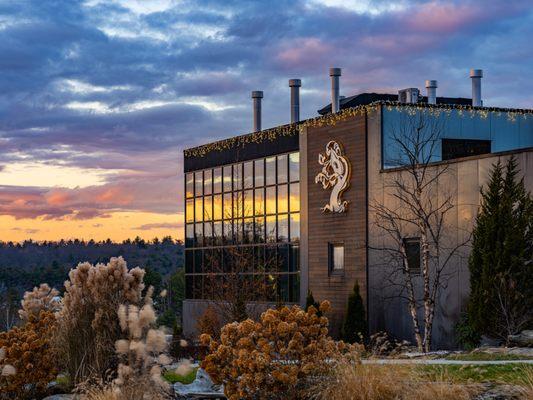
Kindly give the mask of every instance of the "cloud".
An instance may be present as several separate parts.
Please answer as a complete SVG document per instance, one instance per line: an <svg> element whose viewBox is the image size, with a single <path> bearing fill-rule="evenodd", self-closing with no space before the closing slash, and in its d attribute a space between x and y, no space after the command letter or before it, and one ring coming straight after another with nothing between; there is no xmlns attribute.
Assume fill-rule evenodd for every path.
<svg viewBox="0 0 533 400"><path fill-rule="evenodd" d="M132 228L135 230L140 230L147 231L157 229L182 229L184 224L180 223L154 223L152 224L144 224L140 226Z"/></svg>

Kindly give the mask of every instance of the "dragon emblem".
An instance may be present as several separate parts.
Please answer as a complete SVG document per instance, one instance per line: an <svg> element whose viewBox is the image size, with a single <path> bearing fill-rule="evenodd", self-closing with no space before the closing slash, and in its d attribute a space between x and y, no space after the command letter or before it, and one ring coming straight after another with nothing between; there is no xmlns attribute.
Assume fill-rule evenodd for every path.
<svg viewBox="0 0 533 400"><path fill-rule="evenodd" d="M342 213L347 211L348 201L341 199L342 194L349 186L349 182L351 171L351 167L347 158L343 155L343 151L341 145L334 141L329 141L326 146L325 154L319 154L318 161L322 168L321 172L315 177L315 183L321 183L324 190L331 188L329 203L320 209L324 212Z"/></svg>

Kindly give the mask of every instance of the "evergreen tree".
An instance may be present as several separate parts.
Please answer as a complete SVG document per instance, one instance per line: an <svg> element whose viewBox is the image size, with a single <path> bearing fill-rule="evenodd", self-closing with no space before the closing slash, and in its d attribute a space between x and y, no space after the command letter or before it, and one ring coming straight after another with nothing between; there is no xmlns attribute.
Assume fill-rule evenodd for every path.
<svg viewBox="0 0 533 400"><path fill-rule="evenodd" d="M365 311L363 300L361 296L358 282L356 281L354 288L349 297L345 318L342 329L342 337L345 342L352 343L360 342L362 337L366 337L367 333L367 327Z"/></svg>
<svg viewBox="0 0 533 400"><path fill-rule="evenodd" d="M469 321L476 332L492 337L507 340L508 335L516 333L533 325L533 246L533 203L530 193L526 192L523 180L518 178L517 160L512 156L504 168L499 161L493 168L487 189L481 191L482 198L480 211L476 219L476 225L473 232L473 246L469 261L471 294L468 307Z"/></svg>
<svg viewBox="0 0 533 400"><path fill-rule="evenodd" d="M311 291L309 289L307 295L306 299L305 310L306 311L308 310L310 306L314 306L317 311L317 315L320 317L322 315L320 311L319 310L319 303L316 301L315 300Z"/></svg>

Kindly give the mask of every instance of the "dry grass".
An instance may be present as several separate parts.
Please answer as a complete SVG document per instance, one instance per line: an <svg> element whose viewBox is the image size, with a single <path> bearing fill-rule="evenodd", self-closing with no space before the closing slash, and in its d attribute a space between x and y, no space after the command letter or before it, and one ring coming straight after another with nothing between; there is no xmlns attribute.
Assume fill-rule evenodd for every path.
<svg viewBox="0 0 533 400"><path fill-rule="evenodd" d="M524 377L522 381L520 387L520 391L521 399L525 400L529 400L533 399L533 366L528 365L524 367Z"/></svg>
<svg viewBox="0 0 533 400"><path fill-rule="evenodd" d="M324 378L310 388L310 398L316 400L444 400L472 400L479 391L478 387L474 385L467 386L455 382L444 372L438 376L433 375L429 381L428 376L417 371L414 367L397 365L362 364L355 356L344 357L336 362L332 375Z"/></svg>

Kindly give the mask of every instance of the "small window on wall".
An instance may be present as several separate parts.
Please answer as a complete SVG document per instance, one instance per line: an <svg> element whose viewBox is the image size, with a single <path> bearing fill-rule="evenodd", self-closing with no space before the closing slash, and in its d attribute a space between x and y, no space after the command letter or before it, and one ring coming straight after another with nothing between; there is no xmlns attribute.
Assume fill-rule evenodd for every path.
<svg viewBox="0 0 533 400"><path fill-rule="evenodd" d="M329 270L331 274L344 273L345 264L344 259L344 243L329 243L328 246Z"/></svg>
<svg viewBox="0 0 533 400"><path fill-rule="evenodd" d="M419 238L404 238L403 241L405 249L407 259L408 267L411 273L420 273L420 242Z"/></svg>

